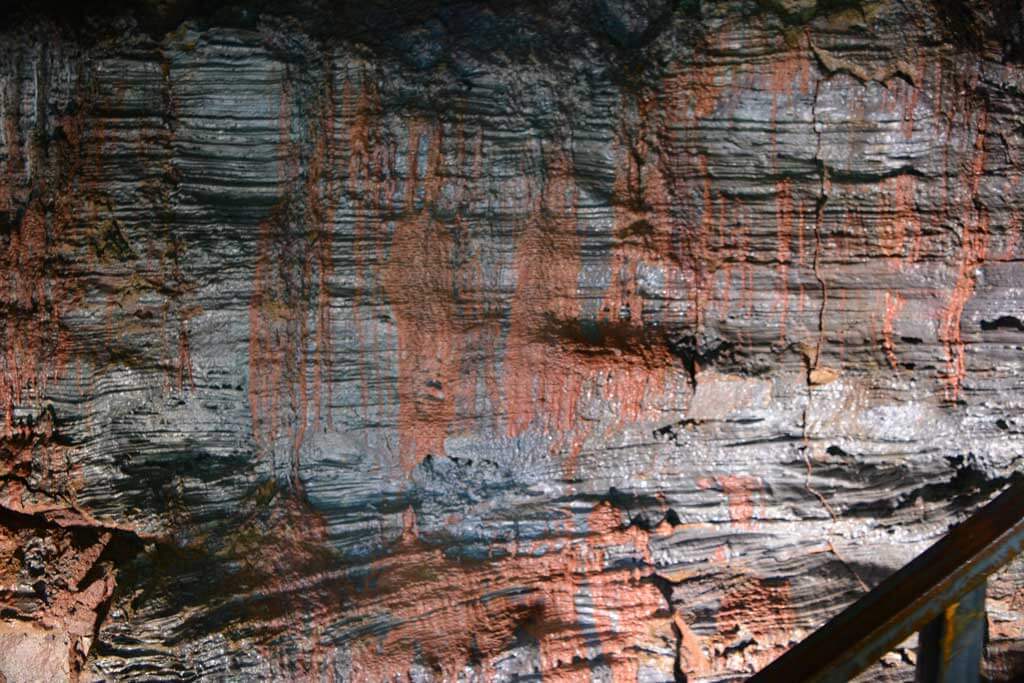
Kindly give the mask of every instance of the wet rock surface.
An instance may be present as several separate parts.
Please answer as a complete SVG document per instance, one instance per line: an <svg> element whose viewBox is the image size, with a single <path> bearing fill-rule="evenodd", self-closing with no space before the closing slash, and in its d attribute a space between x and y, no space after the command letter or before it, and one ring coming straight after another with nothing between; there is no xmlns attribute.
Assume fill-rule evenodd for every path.
<svg viewBox="0 0 1024 683"><path fill-rule="evenodd" d="M1022 451L1024 37L1024 16L1016 2L734 2L582 0L545 3L294 3L17 6L0 47L0 674L11 682L44 670L52 680L348 680L741 681L926 547L1015 476ZM991 581L987 676L1008 681L1024 673L1020 562ZM912 680L912 642L866 673L862 680Z"/></svg>

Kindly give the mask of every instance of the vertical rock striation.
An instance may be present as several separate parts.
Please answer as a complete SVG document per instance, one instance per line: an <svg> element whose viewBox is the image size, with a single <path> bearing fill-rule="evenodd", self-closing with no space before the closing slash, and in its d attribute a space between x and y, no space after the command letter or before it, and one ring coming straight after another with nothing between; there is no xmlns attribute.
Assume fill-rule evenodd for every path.
<svg viewBox="0 0 1024 683"><path fill-rule="evenodd" d="M1015 476L1023 450L1024 13L1014 1L882 0L868 2L559 0L550 4L369 2L360 7L298 0L205 8L182 2L64 10L18 5L0 43L0 680L152 680L741 681L920 551ZM1020 562L992 581L986 672L994 681L1024 672ZM909 644L865 675L865 680L911 680L913 649Z"/></svg>

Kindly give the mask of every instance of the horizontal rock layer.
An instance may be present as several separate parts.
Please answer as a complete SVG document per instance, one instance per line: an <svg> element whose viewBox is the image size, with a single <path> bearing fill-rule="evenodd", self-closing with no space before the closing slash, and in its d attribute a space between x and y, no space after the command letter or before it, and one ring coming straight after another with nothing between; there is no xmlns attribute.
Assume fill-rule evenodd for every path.
<svg viewBox="0 0 1024 683"><path fill-rule="evenodd" d="M58 679L741 681L927 546L1015 475L1022 452L1024 65L1024 16L1013 2L582 2L530 5L369 3L340 10L304 2L194 14L183 2L67 16L24 5L0 44L0 642L0 671L7 680ZM987 675L1005 681L1022 673L1021 564L995 578L990 589ZM865 680L911 680L912 642L865 674Z"/></svg>

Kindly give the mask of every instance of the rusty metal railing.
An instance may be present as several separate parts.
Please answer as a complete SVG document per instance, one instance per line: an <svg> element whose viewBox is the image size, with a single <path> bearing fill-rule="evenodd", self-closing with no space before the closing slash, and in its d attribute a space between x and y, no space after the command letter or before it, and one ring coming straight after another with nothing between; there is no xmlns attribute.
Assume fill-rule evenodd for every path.
<svg viewBox="0 0 1024 683"><path fill-rule="evenodd" d="M969 683L978 681L986 627L985 596L987 577L1020 553L1024 544L1024 479L1018 479L999 495L931 547L750 679L756 683L847 682L918 630L917 682Z"/></svg>

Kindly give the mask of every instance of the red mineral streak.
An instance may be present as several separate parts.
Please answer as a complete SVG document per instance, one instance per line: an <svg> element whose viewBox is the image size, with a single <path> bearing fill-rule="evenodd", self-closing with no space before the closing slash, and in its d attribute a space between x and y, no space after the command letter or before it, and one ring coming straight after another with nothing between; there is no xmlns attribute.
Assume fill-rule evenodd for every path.
<svg viewBox="0 0 1024 683"><path fill-rule="evenodd" d="M516 289L512 302L505 365L505 394L508 410L508 431L510 435L519 435L538 417L546 431L562 434L570 432L575 423L576 407L583 385L585 371L577 366L564 344L559 327L571 326L580 318L577 291L580 266L580 250L575 218L577 194L569 155L562 151L548 151L545 157L547 182L536 192L531 188L529 198L533 203L531 215L518 240L516 250Z"/></svg>
<svg viewBox="0 0 1024 683"><path fill-rule="evenodd" d="M740 306L745 318L749 318L753 314L754 302L754 271L748 257L751 252L753 240L746 209L738 199L736 212L738 224L735 231L736 247L736 259L739 265L740 273Z"/></svg>
<svg viewBox="0 0 1024 683"><path fill-rule="evenodd" d="M177 381L178 392L184 389L186 377L190 387L194 389L195 385L189 338L187 325L183 320L179 326L178 340Z"/></svg>
<svg viewBox="0 0 1024 683"><path fill-rule="evenodd" d="M353 293L353 328L362 349L378 349L375 326L366 324L365 318L372 315L369 292L372 278L367 263L376 256L369 249L378 243L377 235L372 232L368 215L376 206L395 194L394 181L377 182L371 179L395 177L391 158L384 145L375 145L373 137L380 125L381 111L379 96L370 78L351 76L346 77L342 91L342 115L346 125L339 156L345 172L345 190L354 205L354 238L352 247L354 262L355 287ZM370 378L366 363L358 363L362 409L366 418L372 404L384 403L383 395L371 395L372 389L383 385L379 377Z"/></svg>
<svg viewBox="0 0 1024 683"><path fill-rule="evenodd" d="M914 130L916 111L919 95L919 88L913 85L903 87L905 95L903 110L904 113L902 131L905 139L908 140L912 139Z"/></svg>
<svg viewBox="0 0 1024 683"><path fill-rule="evenodd" d="M785 580L773 580L750 576L741 576L723 593L717 615L717 633L706 641L705 646L713 652L712 665L716 673L734 672L745 670L751 672L761 669L788 649L793 639L794 617L791 607L790 584ZM731 654L725 651L737 641L747 637L751 637L754 643ZM737 656L741 661L731 661Z"/></svg>
<svg viewBox="0 0 1024 683"><path fill-rule="evenodd" d="M640 290L640 268L660 273L667 286L680 280L680 262L674 255L671 243L673 227L666 210L672 200L660 165L649 162L651 153L645 140L648 126L645 120L635 135L622 134L617 146L620 172L616 176L613 230L616 240L612 250L611 277L598 317L639 340L639 346L622 348L626 353L616 371L620 374L605 392L616 396L623 422L638 420L642 415L645 395L662 392L670 362L661 338L650 335L647 320L644 315L644 298ZM699 293L695 300L695 309L700 312L706 304ZM621 139L634 138L633 144Z"/></svg>
<svg viewBox="0 0 1024 683"><path fill-rule="evenodd" d="M900 266L916 262L919 258L921 249L922 231L921 222L915 207L915 177L909 174L903 174L883 180L881 184L884 200L880 213L881 219L878 225L878 242L883 256L901 258ZM909 250L907 246L908 236L910 240Z"/></svg>
<svg viewBox="0 0 1024 683"><path fill-rule="evenodd" d="M710 175L708 171L707 158L700 154L697 158L697 169L702 179L700 218L698 226L695 230L682 226L687 238L683 248L687 252L684 257L689 256L693 297L693 310L697 331L704 330L704 316L709 300L713 295L713 275L717 269L718 265L715 255L709 247L710 238L714 223L714 200Z"/></svg>
<svg viewBox="0 0 1024 683"><path fill-rule="evenodd" d="M664 95L665 101L671 103L677 107L660 107L663 113L681 120L696 122L707 117L715 111L721 94L720 89L716 82L717 67L709 63L682 65L675 74L663 80L660 90Z"/></svg>
<svg viewBox="0 0 1024 683"><path fill-rule="evenodd" d="M1010 210L1004 236L1004 247L1001 253L994 259L1004 262L1012 261L1016 256L1022 232L1022 213L1020 209L1014 208ZM1007 176L1004 187L1004 194L1008 196L1018 195L1022 190L1021 182L1024 177L1020 172L1013 170Z"/></svg>
<svg viewBox="0 0 1024 683"><path fill-rule="evenodd" d="M24 163L22 152L22 144L19 133L20 105L19 79L12 78L4 81L5 88L0 94L3 98L2 113L3 139L7 156L5 173L0 174L0 211L9 211L14 207L15 187Z"/></svg>
<svg viewBox="0 0 1024 683"><path fill-rule="evenodd" d="M968 192L963 211L963 226L961 238L961 248L955 282L946 307L941 314L938 337L945 347L946 362L945 373L940 377L946 385L945 396L947 400L957 400L966 372L966 345L962 337L961 322L964 309L973 294L977 278L977 271L984 263L987 255L989 239L989 217L987 208L975 203L986 159L985 142L988 119L987 111L981 110L978 116L973 154L964 169L968 182Z"/></svg>
<svg viewBox="0 0 1024 683"><path fill-rule="evenodd" d="M772 154L772 165L776 165L777 155L777 125L779 105L780 100L788 99L795 112L797 104L797 92L805 97L811 90L811 54L808 35L805 33L800 36L800 45L795 49L788 50L783 56L773 61L770 68L768 90L772 95L769 131Z"/></svg>
<svg viewBox="0 0 1024 683"><path fill-rule="evenodd" d="M8 153L8 168L0 177L1 211L24 208L21 221L11 227L6 246L0 250L0 302L7 308L0 320L0 408L3 416L0 438L14 434L14 407L43 396L50 382L59 380L62 376L71 341L62 323L63 314L77 301L78 287L73 275L55 266L77 228L76 216L82 204L80 192L89 190L82 178L83 171L98 164L97 149L85 149L82 142L87 108L83 103L74 116L59 116L56 123L64 133L62 140L54 144L54 153L59 148L62 160L61 172L52 176L44 171L47 160L36 158L31 168L38 172L23 181L22 161L32 141L18 138L17 106L5 106L4 135Z"/></svg>
<svg viewBox="0 0 1024 683"><path fill-rule="evenodd" d="M303 186L292 187L299 175L300 149L291 137L292 118L291 105L292 95L285 79L282 88L279 114L280 154L279 179L283 188L282 197L260 227L249 312L249 398L255 442L262 452L271 452L282 435L287 437L293 487L299 490L299 453L310 423L310 402L314 403L313 425L318 427L324 398L323 387L330 384L330 322L328 289L331 266L330 216L333 212L332 182L333 101L329 87L311 132L312 153L306 162L309 173ZM312 391L308 385L310 374L313 379Z"/></svg>
<svg viewBox="0 0 1024 683"><path fill-rule="evenodd" d="M335 120L337 115L334 94L334 73L333 64L328 68L323 90L321 110L318 117L321 129L314 139L314 150L307 166L308 171L304 190L309 214L309 235L314 242L313 256L307 267L316 269L317 281L314 360L312 398L315 408L313 428L318 430L326 411L326 428L333 428L333 419L329 402L333 392L333 354L330 282L333 274L332 240L334 215L340 190L336 175L336 147Z"/></svg>
<svg viewBox="0 0 1024 683"><path fill-rule="evenodd" d="M734 524L742 528L751 528L754 515L754 502L753 495L763 492L763 484L760 478L745 475L726 475L717 476L712 480L705 478L698 480L697 484L702 489L719 489L726 496L730 520Z"/></svg>
<svg viewBox="0 0 1024 683"><path fill-rule="evenodd" d="M301 343L305 326L301 310L291 298L290 277L294 275L283 270L281 253L289 239L288 205L280 203L272 215L261 225L259 254L253 278L254 288L250 305L249 380L249 396L255 440L259 449L270 451L283 430L288 430L294 458L300 444L296 442L295 421L306 398L299 375L304 372L304 348ZM289 413L286 417L282 415L282 398Z"/></svg>
<svg viewBox="0 0 1024 683"><path fill-rule="evenodd" d="M580 244L576 226L576 192L569 156L560 150L546 153L547 181L538 192L530 190L535 203L517 245L517 288L513 299L505 365L508 432L516 436L532 425L555 437L551 448L566 450L565 472L571 476L581 449L593 426L579 423L578 408L596 397L607 403L617 417L610 429L642 418L652 398L662 393L672 361L665 342L645 318L644 297L640 289L640 270L660 271L666 282L679 279L679 261L671 255L671 225L665 211L669 195L657 164L646 163L649 155L642 135L623 131L616 149L619 161L615 186L611 279L595 322L581 322L577 291L580 267Z"/></svg>
<svg viewBox="0 0 1024 683"><path fill-rule="evenodd" d="M450 221L437 218L443 203L460 207L480 200L470 195L483 173L483 142L480 134L469 136L459 124L448 129L440 124L417 123L409 127L409 178L404 188L403 211L391 235L387 259L379 272L384 294L394 316L398 343L399 459L407 472L429 454L444 453L445 440L458 421L475 416L480 372L491 404L497 401L498 391L493 364L469 363L471 349L492 348L501 329L482 303L469 295L484 289L481 264L473 258L473 234L458 210ZM454 161L448 161L444 150L455 148Z"/></svg>
<svg viewBox="0 0 1024 683"><path fill-rule="evenodd" d="M590 514L586 531L523 546L517 544L494 546L492 559L480 563L450 559L408 533L402 536L400 551L374 564L371 580L376 589L360 601L352 613L362 618L387 618L391 626L384 635L362 639L352 648L352 681L392 680L404 676L415 661L432 668L445 680L454 681L465 666L472 666L487 680L494 680L493 664L519 633L525 633L537 642L540 652L540 674L545 682L589 681L590 671L585 661L601 655L614 681L635 681L638 667L644 660L644 644L663 638L670 623L661 594L650 580L648 534L638 528L621 526L621 513L607 504L599 504ZM646 560L634 568L613 568L609 565L611 548ZM595 608L582 613L577 606L589 598Z"/></svg>
<svg viewBox="0 0 1024 683"><path fill-rule="evenodd" d="M690 151L698 136L700 121L714 112L725 93L716 83L717 69L711 66L699 66L662 81L661 112L648 112L655 124L647 124L661 141L661 149L673 152L659 154L654 165L658 173L651 178L659 180L644 195L655 209L663 212L669 224L669 243L678 245L674 258L684 270L682 277L671 278L687 290L691 303L689 316L697 332L703 328L705 309L713 294L714 275L719 265L710 243L715 222L714 213L715 196L705 154ZM693 201L699 195L700 201Z"/></svg>
<svg viewBox="0 0 1024 683"><path fill-rule="evenodd" d="M400 460L407 473L427 455L443 453L448 429L455 416L454 391L458 380L459 342L454 295L453 252L454 247L452 229L433 217L432 210L444 186L444 177L441 128L411 126L409 133L410 172L405 195L406 216L397 221L392 237L388 260L381 274L384 291L394 316L398 337L398 380ZM427 145L426 168L418 169L421 145Z"/></svg>
<svg viewBox="0 0 1024 683"><path fill-rule="evenodd" d="M501 391L498 379L499 347L503 335L501 302L497 294L493 293L493 270L486 266L481 253L481 245L469 224L459 214L456 218L455 232L468 236L454 273L454 280L461 321L463 350L460 355L455 391L456 413L460 420L487 419L495 433L501 432ZM484 138L482 128L471 137L459 128L455 193L458 204L478 205L485 201L480 189L484 171ZM481 403L486 400L489 407L481 412ZM473 350L483 351L482 355L472 353Z"/></svg>
<svg viewBox="0 0 1024 683"><path fill-rule="evenodd" d="M882 106L886 111L899 114L900 130L905 140L912 139L915 125L916 109L921 91L916 85L908 83L901 77L892 77L885 81L882 93ZM923 74L924 66L924 56L918 62L917 71Z"/></svg>
<svg viewBox="0 0 1024 683"><path fill-rule="evenodd" d="M799 205L794 209L791 193L791 182L786 179L777 183L776 202L777 229L776 248L776 256L780 302L778 306L780 337L784 341L786 337L786 329L789 305L789 268L791 256L790 250L791 238L794 231L794 218L798 217L802 225L802 212Z"/></svg>
<svg viewBox="0 0 1024 683"><path fill-rule="evenodd" d="M698 134L700 120L734 99L729 88L736 75L718 74L713 67L698 67L666 80L663 86L663 122L657 131L664 141L662 147L674 151L662 159L671 203L669 207L680 247L679 261L684 264L693 302L692 314L696 327L700 330L708 301L717 301L724 317L730 308L732 262L739 262L741 271L739 298L749 314L753 305L753 272L748 260L750 237L744 229L743 210L739 200L733 200L736 205L730 217L723 196L714 190L706 156L689 152L689 140L678 140L679 135ZM777 189L777 226L776 257L780 289L778 309L780 333L785 338L789 305L789 271L794 260L803 267L806 261L804 236L806 221L802 204L794 199L789 180L782 180ZM771 117L772 143L780 105L788 101L796 106L798 97L810 95L812 80L811 60L805 35L799 46L767 64L768 82L762 83L764 71L749 71L742 87L769 91L772 97ZM738 223L733 254L722 248L711 248L711 231L731 222ZM721 269L724 289L719 297L715 295L716 272ZM791 244L796 239L796 254ZM797 305L804 305L802 295Z"/></svg>
<svg viewBox="0 0 1024 683"><path fill-rule="evenodd" d="M347 81L342 95L344 118L351 121L341 157L347 156L347 192L355 206L355 240L353 246L356 282L352 320L358 340L368 354L381 352L379 296L383 297L393 317L397 341L397 460L404 471L411 471L426 455L443 453L447 436L462 421L478 417L481 385L492 407L499 407L500 394L493 352L482 362L474 351L496 348L502 332L494 304L477 296L487 290L472 225L459 213L464 205L480 203L474 193L483 174L483 133L467 134L462 126L415 120L409 127L403 153L409 164L408 171L397 169L397 150L386 140L374 91L365 81L358 97L351 81ZM374 404L388 405L394 398L383 393L390 384L389 377L371 377L366 363L359 366L363 410ZM454 216L442 218L453 206L458 207ZM394 219L371 219L377 213Z"/></svg>
<svg viewBox="0 0 1024 683"><path fill-rule="evenodd" d="M988 241L988 212L982 208L978 210L977 224L973 228L965 227L961 257L956 279L949 301L940 321L939 338L943 341L946 351L946 371L943 379L947 383L946 398L952 400L958 399L961 384L966 376L966 347L961 330L961 320L965 306L973 294L976 281L976 270L984 262Z"/></svg>
<svg viewBox="0 0 1024 683"><path fill-rule="evenodd" d="M722 254L722 261L720 268L722 283L721 292L719 296L719 318L723 320L728 317L731 301L731 295L734 263L740 260L741 254L739 254L736 245L740 238L737 234L740 229L736 213L733 207L733 202L727 201L725 197L719 195L717 203L719 219L717 227L718 238L716 247L716 251Z"/></svg>
<svg viewBox="0 0 1024 683"><path fill-rule="evenodd" d="M678 634L678 643L677 650L680 668L687 676L702 676L712 673L712 665L703 649L701 639L697 637L685 622L680 614L675 613L673 617L673 625Z"/></svg>
<svg viewBox="0 0 1024 683"><path fill-rule="evenodd" d="M1007 236L1005 249L999 259L1006 262L1014 260L1016 256L1021 236L1023 221L1019 212L1015 211L1011 216L1009 224L1007 227ZM1019 183L1013 182L1011 186L1016 187Z"/></svg>
<svg viewBox="0 0 1024 683"><path fill-rule="evenodd" d="M811 69L812 65L812 54L808 35L805 31L799 38L799 45L787 51L779 58L775 59L772 64L768 91L773 94L772 117L772 127L774 130L776 119L777 103L776 98L782 96L792 96L798 93L805 96L810 94L812 79Z"/></svg>
<svg viewBox="0 0 1024 683"><path fill-rule="evenodd" d="M893 337L894 323L896 318L903 307L905 302L903 296L897 293L886 291L884 297L883 342L883 348L890 365L892 369L896 369L898 364Z"/></svg>

